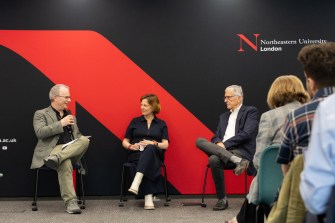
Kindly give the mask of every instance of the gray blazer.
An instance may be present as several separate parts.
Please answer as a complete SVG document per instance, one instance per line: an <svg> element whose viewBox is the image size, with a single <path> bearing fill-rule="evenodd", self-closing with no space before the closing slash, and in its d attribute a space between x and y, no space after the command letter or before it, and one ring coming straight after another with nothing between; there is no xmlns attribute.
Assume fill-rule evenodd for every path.
<svg viewBox="0 0 335 223"><path fill-rule="evenodd" d="M298 101L294 101L285 105L268 111L262 114L259 125L259 131L256 140L256 152L253 161L254 166L258 171L260 160L261 152L270 145L273 144L281 143L282 132L281 131L288 113L296 108L302 106ZM252 181L250 186L249 193L247 196L249 203L257 203L258 197L258 175L256 175Z"/></svg>
<svg viewBox="0 0 335 223"><path fill-rule="evenodd" d="M56 145L59 138L59 134L63 132L63 128L60 121L57 120L56 114L50 105L49 107L35 112L33 120L33 125L35 133L38 139L37 144L35 148L32 160L31 169L39 168L44 165L43 159L50 155L51 152ZM75 123L72 128L73 132L73 135L75 139L80 137L81 135L78 128L77 123L75 118Z"/></svg>

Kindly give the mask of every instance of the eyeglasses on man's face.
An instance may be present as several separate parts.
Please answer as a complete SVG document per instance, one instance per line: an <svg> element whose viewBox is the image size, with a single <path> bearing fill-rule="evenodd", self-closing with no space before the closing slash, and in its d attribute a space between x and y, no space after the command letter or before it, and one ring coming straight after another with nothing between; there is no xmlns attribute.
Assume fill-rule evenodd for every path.
<svg viewBox="0 0 335 223"><path fill-rule="evenodd" d="M230 100L235 97L239 95L233 95L231 96L224 96L224 100Z"/></svg>
<svg viewBox="0 0 335 223"><path fill-rule="evenodd" d="M71 99L71 96L65 96L57 95L57 97L61 97L67 100Z"/></svg>

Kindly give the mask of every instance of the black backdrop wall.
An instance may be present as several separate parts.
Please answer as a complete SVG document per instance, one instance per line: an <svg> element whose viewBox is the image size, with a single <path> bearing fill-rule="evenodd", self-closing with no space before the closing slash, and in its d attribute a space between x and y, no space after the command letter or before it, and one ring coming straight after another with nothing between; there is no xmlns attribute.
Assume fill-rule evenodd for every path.
<svg viewBox="0 0 335 223"><path fill-rule="evenodd" d="M295 74L303 80L303 72L296 58L299 49L310 40L334 41L334 1L274 1L256 0L252 1L238 0L105 0L44 0L16 1L0 1L0 30L92 30L104 36L156 81L188 110L211 130L215 131L218 115L224 111L223 93L226 86L239 83L244 89L245 97L244 104L257 106L262 113L267 110L266 95L271 82L278 76L284 74ZM32 118L35 110L49 105L47 94L53 83L37 69L20 56L0 44L0 93L1 97L0 132L0 139L16 139L15 143L0 142L0 172L3 176L0 180L0 196L31 196L33 191L33 173L29 169L32 154L36 141L32 126ZM86 191L88 195L115 195L119 193L120 173L125 156L120 140L100 123L83 107L77 102L76 107L80 128L83 134L96 133L86 157L89 165L89 174L86 181ZM258 47L255 50L236 34L242 34ZM47 188L45 194L58 194L56 190ZM262 51L275 46L278 51ZM120 109L120 105L115 105L112 109ZM242 46L245 52L238 52ZM173 193L180 193L174 187ZM257 40L253 34L259 34Z"/></svg>

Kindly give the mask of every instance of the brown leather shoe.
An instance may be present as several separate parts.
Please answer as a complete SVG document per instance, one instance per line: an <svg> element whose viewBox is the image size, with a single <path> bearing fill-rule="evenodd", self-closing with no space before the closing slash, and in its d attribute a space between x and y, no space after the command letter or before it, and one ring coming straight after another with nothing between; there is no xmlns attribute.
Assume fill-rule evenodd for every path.
<svg viewBox="0 0 335 223"><path fill-rule="evenodd" d="M239 176L240 175L247 169L249 165L249 161L244 159L242 159L241 162L239 162L233 171L235 175Z"/></svg>

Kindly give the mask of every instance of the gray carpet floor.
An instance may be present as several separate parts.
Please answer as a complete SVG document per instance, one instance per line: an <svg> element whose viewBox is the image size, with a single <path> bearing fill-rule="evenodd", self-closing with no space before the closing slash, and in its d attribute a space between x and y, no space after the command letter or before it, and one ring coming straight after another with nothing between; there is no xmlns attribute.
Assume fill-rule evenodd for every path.
<svg viewBox="0 0 335 223"><path fill-rule="evenodd" d="M183 206L182 203L187 202L196 202L201 200L199 198L189 197L183 197L173 196L169 206L164 206L164 200L159 201L155 201L156 210L143 210L144 201L130 198L122 208L118 206L119 202L116 197L106 198L86 198L86 209L79 215L71 215L66 213L63 203L59 198L41 198L38 202L38 211L31 211L31 198L12 198L0 199L0 223L70 223L121 222L136 222L151 223L166 222L189 223L218 222L222 223L236 215L242 205L244 198L229 198L229 209L222 211L213 211L212 206L216 203L216 199L211 197L206 199L207 207L193 206Z"/></svg>

